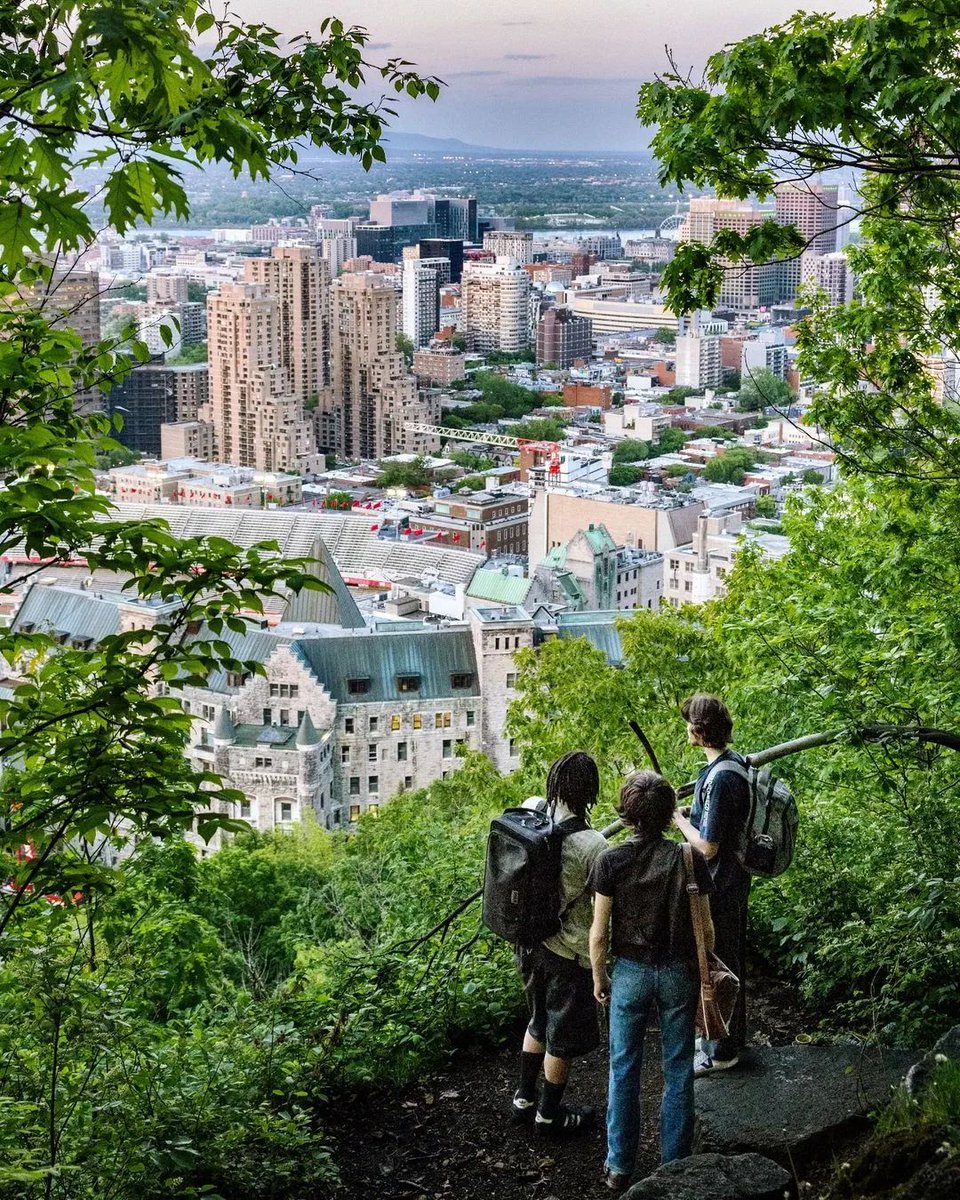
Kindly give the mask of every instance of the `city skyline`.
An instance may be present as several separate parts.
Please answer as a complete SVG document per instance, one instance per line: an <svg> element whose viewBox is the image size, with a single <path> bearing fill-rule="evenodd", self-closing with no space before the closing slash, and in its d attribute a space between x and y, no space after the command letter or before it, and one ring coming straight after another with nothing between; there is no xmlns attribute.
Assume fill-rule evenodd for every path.
<svg viewBox="0 0 960 1200"><path fill-rule="evenodd" d="M665 45L670 47L679 66L698 75L708 56L726 44L785 20L801 7L799 0L741 0L735 5L691 0L680 10L659 0L602 0L589 8L572 0L556 0L549 6L529 0L493 0L455 5L431 0L341 0L322 11L370 30L369 57L374 63L390 57L406 57L423 73L439 77L446 84L437 103L401 101L392 125L397 131L513 150L638 151L648 146L648 133L635 118L636 91L639 85L667 67ZM311 19L294 0L236 0L235 9L245 19L267 21L288 36L307 30L318 37L320 16ZM811 8L845 16L869 8L868 0L820 1Z"/></svg>

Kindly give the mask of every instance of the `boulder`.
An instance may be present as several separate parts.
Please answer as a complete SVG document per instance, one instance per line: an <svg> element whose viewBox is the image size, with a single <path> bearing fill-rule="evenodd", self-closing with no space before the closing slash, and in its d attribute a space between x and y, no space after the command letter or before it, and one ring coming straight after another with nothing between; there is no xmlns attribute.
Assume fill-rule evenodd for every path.
<svg viewBox="0 0 960 1200"><path fill-rule="evenodd" d="M908 1051L844 1045L800 1045L777 1048L752 1047L742 1055L738 1068L696 1081L695 1092L699 1131L699 1149L729 1154L755 1151L784 1164L799 1164L828 1155L835 1144L868 1125L867 1115L885 1103L914 1056Z"/></svg>
<svg viewBox="0 0 960 1200"><path fill-rule="evenodd" d="M668 1163L626 1192L627 1200L780 1200L793 1194L791 1176L775 1162L754 1153L731 1156L708 1152Z"/></svg>
<svg viewBox="0 0 960 1200"><path fill-rule="evenodd" d="M908 1094L913 1097L917 1097L927 1088L937 1063L946 1059L960 1061L960 1026L955 1026L938 1040L934 1047L917 1062L912 1065L906 1075L905 1086Z"/></svg>

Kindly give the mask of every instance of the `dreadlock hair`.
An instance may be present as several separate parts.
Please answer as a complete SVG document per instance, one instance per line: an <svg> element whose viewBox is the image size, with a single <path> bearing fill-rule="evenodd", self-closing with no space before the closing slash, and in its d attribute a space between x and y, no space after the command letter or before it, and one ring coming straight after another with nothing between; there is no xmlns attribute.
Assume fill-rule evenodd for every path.
<svg viewBox="0 0 960 1200"><path fill-rule="evenodd" d="M547 799L549 804L564 803L577 815L583 817L596 802L599 792L599 775L597 766L593 758L585 752L577 750L566 754L554 762L550 768L547 781Z"/></svg>
<svg viewBox="0 0 960 1200"><path fill-rule="evenodd" d="M682 717L691 725L702 746L721 750L725 749L732 739L733 723L729 711L720 699L710 694L698 693L686 699L681 708Z"/></svg>

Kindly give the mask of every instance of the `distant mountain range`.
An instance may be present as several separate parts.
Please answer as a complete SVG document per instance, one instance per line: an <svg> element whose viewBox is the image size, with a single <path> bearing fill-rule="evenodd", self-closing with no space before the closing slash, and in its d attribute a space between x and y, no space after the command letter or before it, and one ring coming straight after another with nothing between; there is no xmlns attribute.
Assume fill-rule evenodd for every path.
<svg viewBox="0 0 960 1200"><path fill-rule="evenodd" d="M544 156L559 155L584 156L614 156L622 158L648 157L649 151L590 151L579 149L534 150L485 146L468 143L456 138L440 138L388 129L382 138L389 152L396 154L456 154L470 156L485 155L508 156ZM324 152L319 152L312 148L304 148L300 158L335 157Z"/></svg>

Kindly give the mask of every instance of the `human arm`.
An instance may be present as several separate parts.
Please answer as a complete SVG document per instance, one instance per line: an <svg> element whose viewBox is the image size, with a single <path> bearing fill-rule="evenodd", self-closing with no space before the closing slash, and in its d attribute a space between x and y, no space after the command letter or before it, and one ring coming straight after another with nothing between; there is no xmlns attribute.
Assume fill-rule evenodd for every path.
<svg viewBox="0 0 960 1200"><path fill-rule="evenodd" d="M609 930L613 898L597 893L594 898L594 912L589 937L590 958L594 984L594 995L597 1001L602 1004L607 1002L609 998L611 983L607 969L607 961L609 946Z"/></svg>
<svg viewBox="0 0 960 1200"><path fill-rule="evenodd" d="M717 842L709 841L701 837L699 830L693 825L688 816L680 809L676 809L673 816L673 823L687 841L707 859L712 859L717 853L720 846Z"/></svg>

